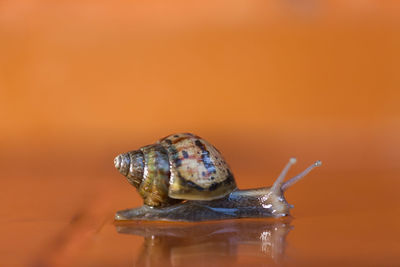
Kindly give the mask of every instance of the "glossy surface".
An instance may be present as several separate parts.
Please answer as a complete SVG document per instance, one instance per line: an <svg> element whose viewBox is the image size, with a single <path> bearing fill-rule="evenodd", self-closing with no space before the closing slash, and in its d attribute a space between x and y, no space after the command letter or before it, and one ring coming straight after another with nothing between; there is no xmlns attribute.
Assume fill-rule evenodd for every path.
<svg viewBox="0 0 400 267"><path fill-rule="evenodd" d="M285 259L286 240L286 236L292 228L290 224L290 220L237 220L220 223L182 224L173 224L121 223L116 226L117 232L121 234L126 234L145 237L141 249L134 263L138 266L148 265L155 266L169 266L200 265L204 265L204 256L212 257L214 264L220 263L225 265L230 264L237 265L239 257L253 257L264 264L269 263L280 263ZM242 253L238 253L244 246L246 248Z"/></svg>
<svg viewBox="0 0 400 267"><path fill-rule="evenodd" d="M142 203L132 188L127 189L127 184L113 174L114 170L82 175L72 174L62 176L40 175L7 173L8 182L1 181L5 199L2 203L1 236L2 263L8 265L48 265L101 266L142 266L143 261L153 266L184 266L191 262L196 266L227 264L238 266L243 264L256 265L282 263L290 266L307 265L397 265L400 246L398 237L400 233L398 226L400 222L397 189L400 185L397 173L361 173L353 172L331 173L321 168L294 187L287 194L288 203L296 203L290 227L274 228L269 225L281 222L273 220L256 220L254 225L247 220L194 224L170 223L156 224L142 223L129 225L113 223L114 212L126 204L133 205ZM245 177L259 183L265 180L273 180L268 177L253 175ZM385 197L367 201L371 194ZM82 173L85 169L73 169ZM37 185L37 178L43 182ZM15 198L16 191L19 197Z"/></svg>
<svg viewBox="0 0 400 267"><path fill-rule="evenodd" d="M172 266L220 266L225 263L235 266L275 265L275 260L267 253L276 243L278 263L291 266L398 266L400 251L400 138L400 10L399 1L263 1L259 0L239 1L218 0L192 1L57 1L2 1L0 8L0 266L151 266L161 262ZM118 174L112 164L113 157L120 152L133 150L171 132L196 132L218 147L231 167L240 189L271 185L289 157L296 156L299 161L288 176L299 172L316 159L322 160L325 165L287 191L286 200L295 206L284 246L274 242L263 247L263 241L274 235L266 222L266 228L255 226L242 233L242 227L228 223L215 229L187 230L206 234L197 247L192 237L159 237L150 245L144 240L158 231L157 226L125 230L133 234L121 234L112 219L117 210L141 205L141 200L133 187ZM171 236L181 232L170 228Z"/></svg>

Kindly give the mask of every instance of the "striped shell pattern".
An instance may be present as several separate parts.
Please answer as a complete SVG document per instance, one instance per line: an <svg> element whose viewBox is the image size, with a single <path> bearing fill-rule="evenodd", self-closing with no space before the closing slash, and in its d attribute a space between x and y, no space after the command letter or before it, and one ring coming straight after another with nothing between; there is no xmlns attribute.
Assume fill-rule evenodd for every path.
<svg viewBox="0 0 400 267"><path fill-rule="evenodd" d="M183 134L176 134L165 137L154 144L143 147L138 150L125 153L118 155L114 161L115 166L123 175L127 177L128 181L137 188L146 205L157 207L168 206L186 200L211 200L221 198L232 192L237 187L233 176L227 164L220 153L216 148L200 137L187 133Z"/></svg>

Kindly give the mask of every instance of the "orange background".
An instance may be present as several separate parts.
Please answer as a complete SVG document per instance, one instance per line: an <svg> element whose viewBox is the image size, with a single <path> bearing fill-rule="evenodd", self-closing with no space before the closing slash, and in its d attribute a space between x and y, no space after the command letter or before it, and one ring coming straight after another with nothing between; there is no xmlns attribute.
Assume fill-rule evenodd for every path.
<svg viewBox="0 0 400 267"><path fill-rule="evenodd" d="M8 264L45 263L53 264L66 263L82 264L116 262L131 265L132 251L125 248L128 242L131 249L141 242L140 237L120 237L113 229L112 220L115 210L141 205L141 201L136 193L113 168L114 155L151 143L168 134L178 132L193 132L205 138L221 150L229 163L241 188L270 185L290 156L295 156L299 159L292 175L319 158L325 164L288 192L287 199L294 204L295 228L289 235L288 242L295 245L295 263L327 262L333 259L350 263L398 263L399 243L399 217L400 131L400 5L395 1L222 1L8 1L0 4L0 171L1 178L0 213L1 230L0 257ZM72 222L77 216L82 219L78 224Z"/></svg>

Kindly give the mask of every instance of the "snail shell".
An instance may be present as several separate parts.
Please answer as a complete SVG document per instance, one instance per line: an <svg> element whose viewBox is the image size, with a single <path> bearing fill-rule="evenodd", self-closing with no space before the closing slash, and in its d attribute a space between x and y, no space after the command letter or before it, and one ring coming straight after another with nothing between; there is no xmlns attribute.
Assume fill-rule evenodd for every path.
<svg viewBox="0 0 400 267"><path fill-rule="evenodd" d="M131 184L137 188L146 205L154 207L159 207L168 206L184 200L212 200L222 198L230 193L237 188L234 178L230 170L228 165L218 150L204 139L189 133L181 133L168 136L151 145L145 146L136 151L132 151L118 155L114 160L115 167L124 175Z"/></svg>

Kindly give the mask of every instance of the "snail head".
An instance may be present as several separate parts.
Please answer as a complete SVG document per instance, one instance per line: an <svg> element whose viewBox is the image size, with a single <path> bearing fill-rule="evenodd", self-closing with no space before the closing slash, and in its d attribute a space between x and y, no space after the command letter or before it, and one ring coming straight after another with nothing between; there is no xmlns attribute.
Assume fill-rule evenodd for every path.
<svg viewBox="0 0 400 267"><path fill-rule="evenodd" d="M311 165L302 172L286 181L284 181L288 171L292 165L296 163L296 158L291 158L284 168L279 176L271 187L263 188L264 192L262 197L260 197L260 202L265 208L274 207L277 214L283 214L281 215L289 214L289 209L294 207L290 204L286 200L284 196L284 192L290 187L309 173L313 169L322 165L321 161L317 161Z"/></svg>

